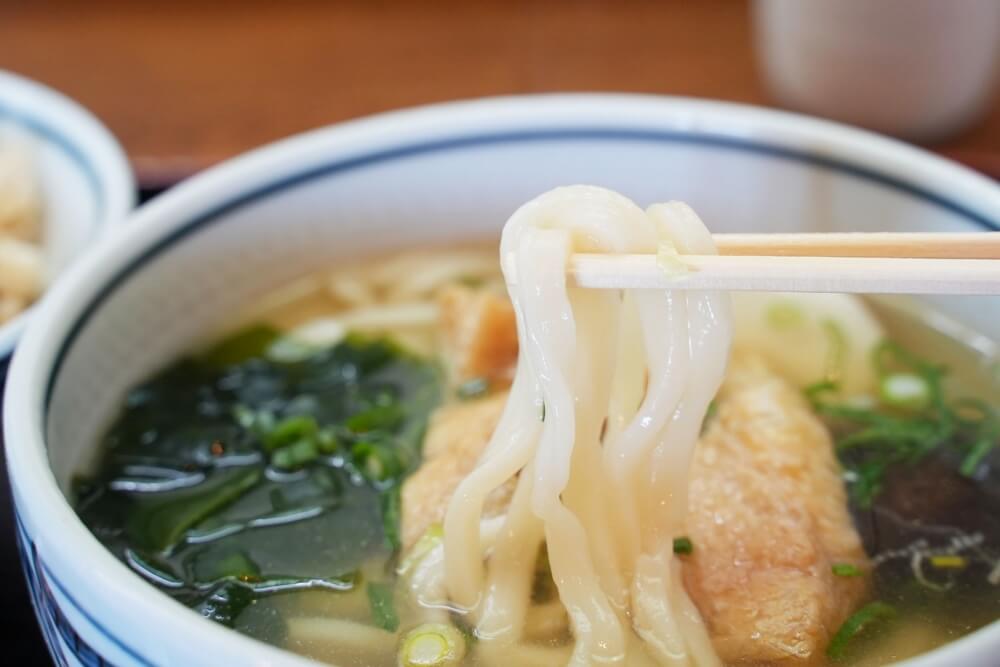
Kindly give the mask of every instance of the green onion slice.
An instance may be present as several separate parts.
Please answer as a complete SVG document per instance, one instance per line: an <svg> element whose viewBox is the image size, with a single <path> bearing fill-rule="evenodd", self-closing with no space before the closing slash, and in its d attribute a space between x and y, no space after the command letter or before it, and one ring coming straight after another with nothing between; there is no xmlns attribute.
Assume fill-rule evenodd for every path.
<svg viewBox="0 0 1000 667"><path fill-rule="evenodd" d="M915 373L900 372L886 375L881 379L879 390L880 398L885 405L910 410L919 410L928 406L931 400L932 392L930 384L926 378Z"/></svg>
<svg viewBox="0 0 1000 667"><path fill-rule="evenodd" d="M692 541L687 536L681 536L673 539L673 550L675 554L688 555L693 553L694 547Z"/></svg>
<svg viewBox="0 0 1000 667"><path fill-rule="evenodd" d="M452 667L458 665L464 657L466 652L465 638L459 630L449 624L426 624L417 627L405 636L398 655L398 666L403 667Z"/></svg>
<svg viewBox="0 0 1000 667"><path fill-rule="evenodd" d="M857 637L873 626L878 626L890 622L896 615L896 610L890 605L880 601L875 601L866 605L846 620L841 626L829 644L826 651L828 657L835 660L839 660L845 656L850 645Z"/></svg>
<svg viewBox="0 0 1000 667"><path fill-rule="evenodd" d="M834 563L831 568L834 575L841 577L856 577L861 576L864 574L862 570L853 564L847 563Z"/></svg>

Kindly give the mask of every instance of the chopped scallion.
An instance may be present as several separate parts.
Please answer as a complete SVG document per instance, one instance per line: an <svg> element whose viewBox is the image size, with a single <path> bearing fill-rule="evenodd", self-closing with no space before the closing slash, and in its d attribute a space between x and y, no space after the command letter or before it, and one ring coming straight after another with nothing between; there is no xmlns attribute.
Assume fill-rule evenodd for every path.
<svg viewBox="0 0 1000 667"><path fill-rule="evenodd" d="M827 420L836 435L836 450L855 501L863 507L870 506L883 487L885 473L896 465L918 463L933 452L948 448L960 454L958 471L965 476L976 476L985 459L1000 441L1000 420L992 407L977 398L949 401L944 389L945 368L919 358L894 342L884 341L874 348L873 363L880 379L880 401L876 404L866 404L853 400L838 401L834 395L838 385L826 379L807 388L806 395L816 412Z"/></svg>
<svg viewBox="0 0 1000 667"><path fill-rule="evenodd" d="M340 447L340 441L334 429L330 428L324 428L317 433L316 437L316 441L319 451L325 454L331 454L337 451Z"/></svg>
<svg viewBox="0 0 1000 667"><path fill-rule="evenodd" d="M388 405L377 405L369 409L354 415L345 421L345 427L356 433L363 433L375 430L389 430L395 427L406 417L401 405L395 404Z"/></svg>
<svg viewBox="0 0 1000 667"><path fill-rule="evenodd" d="M785 299L775 299L769 305L766 310L765 315L767 323L771 328L778 330L785 330L801 326L805 320L805 314L800 306L793 301Z"/></svg>
<svg viewBox="0 0 1000 667"><path fill-rule="evenodd" d="M271 457L271 462L276 468L289 469L298 468L316 459L319 453L314 439L303 438L274 452Z"/></svg>
<svg viewBox="0 0 1000 667"><path fill-rule="evenodd" d="M399 485L394 485L382 493L380 506L384 537L389 547L394 551L399 549L401 545L400 525L401 517L401 489Z"/></svg>
<svg viewBox="0 0 1000 667"><path fill-rule="evenodd" d="M399 626L399 618L395 608L392 584L381 582L370 582L365 586L374 624L379 627L393 633Z"/></svg>
<svg viewBox="0 0 1000 667"><path fill-rule="evenodd" d="M673 551L675 554L686 555L693 553L694 547L692 541L687 536L681 536L673 539Z"/></svg>
<svg viewBox="0 0 1000 667"><path fill-rule="evenodd" d="M718 411L718 402L715 400L711 400L708 405L702 422L701 431L704 432Z"/></svg>
<svg viewBox="0 0 1000 667"><path fill-rule="evenodd" d="M997 438L984 437L978 439L963 461L960 467L960 472L967 477L972 477L976 472L983 460L993 449L997 443Z"/></svg>
<svg viewBox="0 0 1000 667"><path fill-rule="evenodd" d="M881 379L879 390L880 398L885 405L908 410L919 410L925 408L931 401L931 387L926 378L915 373L903 372L888 374Z"/></svg>
<svg viewBox="0 0 1000 667"><path fill-rule="evenodd" d="M839 385L834 381L826 379L814 383L808 386L803 390L806 397L813 405L818 407L825 395L835 393L839 391Z"/></svg>
<svg viewBox="0 0 1000 667"><path fill-rule="evenodd" d="M821 323L828 342L825 377L829 380L835 381L841 378L845 370L845 366L849 344L849 340L840 323L832 319L825 319Z"/></svg>
<svg viewBox="0 0 1000 667"><path fill-rule="evenodd" d="M302 415L287 417L274 424L270 430L262 434L262 438L265 448L269 451L284 447L303 440L312 438L318 430L318 424L314 417Z"/></svg>
<svg viewBox="0 0 1000 667"><path fill-rule="evenodd" d="M880 601L875 601L866 605L846 620L837 631L827 648L826 652L827 656L835 660L839 660L845 656L851 643L860 635L873 626L885 624L896 616L896 611L892 606Z"/></svg>
<svg viewBox="0 0 1000 667"><path fill-rule="evenodd" d="M417 627L405 636L399 651L398 662L399 667L452 667L459 664L466 654L466 643L463 634L453 626L446 624L426 624Z"/></svg>
<svg viewBox="0 0 1000 667"><path fill-rule="evenodd" d="M863 575L863 571L855 565L847 563L834 563L831 568L834 575L841 577L857 577Z"/></svg>

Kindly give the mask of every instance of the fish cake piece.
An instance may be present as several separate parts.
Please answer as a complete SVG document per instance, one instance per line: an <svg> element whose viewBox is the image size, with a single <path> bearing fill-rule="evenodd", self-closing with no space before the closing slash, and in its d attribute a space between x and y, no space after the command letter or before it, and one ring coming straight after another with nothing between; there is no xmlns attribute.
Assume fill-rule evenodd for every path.
<svg viewBox="0 0 1000 667"><path fill-rule="evenodd" d="M865 570L867 559L847 508L846 494L830 436L796 389L769 370L758 357L736 357L720 393L719 408L698 446L692 469L687 527L695 551L685 559L684 584L705 620L719 657L726 663L762 665L809 665L822 663L829 640L866 594L865 577L838 577L831 572L833 563L851 563Z"/></svg>
<svg viewBox="0 0 1000 667"><path fill-rule="evenodd" d="M474 468L497 425L507 400L508 391L499 391L482 398L445 405L438 409L432 417L423 446L424 461L418 470L405 481L402 491L401 537L404 550L412 546L431 525L442 522L450 499L458 485ZM485 516L495 516L505 511L513 491L513 484L508 483L494 491L488 498L484 511Z"/></svg>
<svg viewBox="0 0 1000 667"><path fill-rule="evenodd" d="M515 312L508 296L485 289L476 289L458 285L453 285L444 289L439 297L440 321L443 334L444 354L451 372L453 383L459 384L472 379L483 378L495 386L507 386L511 382L517 361L518 347Z"/></svg>

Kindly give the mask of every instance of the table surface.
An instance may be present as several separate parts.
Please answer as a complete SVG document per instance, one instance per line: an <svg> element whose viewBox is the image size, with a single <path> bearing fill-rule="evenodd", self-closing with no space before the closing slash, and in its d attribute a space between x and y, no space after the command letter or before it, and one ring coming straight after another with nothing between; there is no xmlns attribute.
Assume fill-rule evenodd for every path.
<svg viewBox="0 0 1000 667"><path fill-rule="evenodd" d="M755 66L749 5L746 0L650 1L549 1L497 0L465 2L439 0L330 2L289 0L280 3L182 0L154 3L60 0L1 0L0 5L0 66L39 80L61 90L95 112L122 141L143 185L154 190L255 146L306 129L390 109L458 98L553 91L622 91L693 96L767 105L771 103ZM7 659L18 665L43 664L47 659L28 606L13 542L8 494L0 492L0 605L7 611L1 628ZM966 133L931 148L1000 177L1000 104Z"/></svg>
<svg viewBox="0 0 1000 667"><path fill-rule="evenodd" d="M437 0L325 2L198 2L191 0L155 3L4 0L0 5L0 66L46 82L90 107L123 142L143 184L165 185L252 147L303 130L388 109L459 98L545 91L624 91L695 96L769 105L769 100L754 62L750 6L746 0L650 1L554 1L494 0L467 2ZM933 148L1000 176L1000 103L982 122L959 136Z"/></svg>

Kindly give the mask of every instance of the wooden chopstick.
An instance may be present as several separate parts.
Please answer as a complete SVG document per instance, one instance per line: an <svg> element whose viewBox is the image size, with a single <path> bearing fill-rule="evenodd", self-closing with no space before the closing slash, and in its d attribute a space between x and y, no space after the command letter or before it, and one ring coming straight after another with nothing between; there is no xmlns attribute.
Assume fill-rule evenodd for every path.
<svg viewBox="0 0 1000 667"><path fill-rule="evenodd" d="M571 285L587 288L621 289L634 288L669 289L706 289L756 291L829 292L884 294L932 294L977 295L1000 294L1000 259L939 259L884 257L824 257L679 255L665 265L654 255L624 255L576 254L569 258L568 277Z"/></svg>
<svg viewBox="0 0 1000 667"><path fill-rule="evenodd" d="M887 233L811 233L737 234L713 234L720 255L843 257L882 257L1000 259L1000 232L964 233Z"/></svg>

